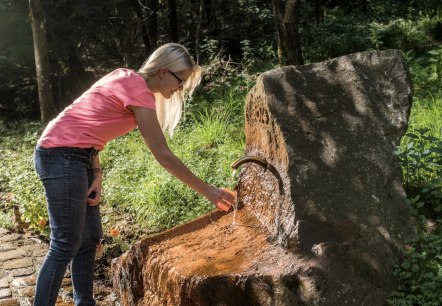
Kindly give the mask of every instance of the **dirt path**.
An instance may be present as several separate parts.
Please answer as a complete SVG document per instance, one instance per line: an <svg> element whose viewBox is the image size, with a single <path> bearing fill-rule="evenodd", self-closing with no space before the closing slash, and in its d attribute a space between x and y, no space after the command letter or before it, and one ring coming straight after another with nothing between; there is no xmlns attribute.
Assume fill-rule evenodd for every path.
<svg viewBox="0 0 442 306"><path fill-rule="evenodd" d="M0 306L32 305L35 291L35 284L37 273L47 251L49 245L47 237L32 231L25 230L16 222L17 228L13 229L0 228ZM149 231L142 230L130 216L115 211L111 208L102 206L103 229L104 233L100 250L97 255L96 263L94 295L98 306L120 306L118 299L113 293L112 284L112 274L110 270L110 266L112 259L119 256L135 241L141 236L149 233ZM56 305L74 305L72 300L73 292L72 284L68 270L63 281L58 300Z"/></svg>
<svg viewBox="0 0 442 306"><path fill-rule="evenodd" d="M21 233L13 232L0 227L0 306L27 305L32 305L35 292L35 285L37 272L41 264L48 249L48 244L43 237L30 233ZM112 290L111 283L105 280L97 279L95 287L95 297L98 305L104 306L119 305L117 298L113 295ZM61 288L57 305L74 305L72 301L72 295L73 289L69 271L67 271Z"/></svg>

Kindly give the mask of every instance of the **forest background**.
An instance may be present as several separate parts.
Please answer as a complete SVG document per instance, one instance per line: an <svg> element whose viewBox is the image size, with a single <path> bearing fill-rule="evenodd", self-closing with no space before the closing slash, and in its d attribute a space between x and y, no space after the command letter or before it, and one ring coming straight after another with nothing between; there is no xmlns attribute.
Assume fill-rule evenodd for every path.
<svg viewBox="0 0 442 306"><path fill-rule="evenodd" d="M390 300L391 305L442 305L442 299L442 178L442 0L317 0L313 1L247 0L118 0L98 1L46 0L14 1L0 0L0 187L1 199L0 226L16 228L13 217L19 215L28 226L44 234L48 233L43 191L32 165L32 150L46 122L71 102L101 76L118 67L138 68L156 47L167 42L177 42L185 45L204 68L203 80L193 99L187 103L183 119L174 137L168 140L173 151L198 175L211 184L233 188L237 178L231 175L230 163L243 155L244 148L243 109L246 94L253 85L259 73L288 64L309 64L352 53L369 50L399 49L407 60L414 85L414 100L408 130L396 152L402 166L410 210L419 229L419 236L409 244L403 262L397 271L401 284ZM170 176L158 165L145 147L139 133L135 132L111 142L100 155L105 170L103 203L121 213L132 215L138 224L155 231L163 230L190 220L212 209L212 205ZM32 25L38 12L29 10L35 4L42 4L47 54L48 71L46 99L52 103L47 117L42 116L35 62ZM108 222L109 216L103 216L103 223Z"/></svg>

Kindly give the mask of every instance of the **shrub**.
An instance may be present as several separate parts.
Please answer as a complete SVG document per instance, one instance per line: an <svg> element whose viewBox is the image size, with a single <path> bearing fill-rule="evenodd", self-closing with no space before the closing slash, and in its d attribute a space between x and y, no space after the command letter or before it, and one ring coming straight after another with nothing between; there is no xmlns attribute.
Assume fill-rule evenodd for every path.
<svg viewBox="0 0 442 306"><path fill-rule="evenodd" d="M300 30L301 34L302 44L304 56L307 62L316 62L344 55L351 53L365 51L373 46L368 35L369 29L368 23L362 20L342 16L342 18L329 18L327 23L315 26L301 26Z"/></svg>
<svg viewBox="0 0 442 306"><path fill-rule="evenodd" d="M413 50L417 52L422 52L434 45L435 42L440 41L440 34L438 30L441 26L441 20L438 16L432 17L428 15L419 15L415 18L400 18L392 20L387 23L383 23L376 21L372 22L371 27L371 38L372 42L376 48L384 48L399 49L404 51Z"/></svg>
<svg viewBox="0 0 442 306"><path fill-rule="evenodd" d="M400 286L392 295L389 301L390 305L442 305L442 297L440 290L442 283L442 175L442 139L428 135L428 130L418 130L408 132L401 147L397 152L403 169L405 185L409 196L408 202L410 207L410 211L418 226L418 236L409 243L404 255L404 261L396 270L396 275L400 281Z"/></svg>
<svg viewBox="0 0 442 306"><path fill-rule="evenodd" d="M30 123L20 122L13 124L4 124L3 121L0 125L0 131L3 136L0 141L0 153L2 160L0 175L0 191L7 191L12 193L13 197L12 201L6 209L11 211L13 205L18 207L22 215L22 221L30 222L32 227L36 227L39 220L42 219L47 220L47 215L43 187L34 170L32 152L41 130L39 123Z"/></svg>

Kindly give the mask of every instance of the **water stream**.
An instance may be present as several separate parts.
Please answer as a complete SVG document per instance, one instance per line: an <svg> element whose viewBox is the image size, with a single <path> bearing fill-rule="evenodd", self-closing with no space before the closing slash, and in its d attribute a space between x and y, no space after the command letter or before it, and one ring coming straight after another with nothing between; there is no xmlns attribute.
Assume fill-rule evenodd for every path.
<svg viewBox="0 0 442 306"><path fill-rule="evenodd" d="M238 208L238 202L236 199L232 206L233 207L232 222L232 227L236 226L236 216ZM238 180L238 179L236 176L237 173L237 169L234 169L232 172L231 177L231 181L233 181L233 184L237 184Z"/></svg>

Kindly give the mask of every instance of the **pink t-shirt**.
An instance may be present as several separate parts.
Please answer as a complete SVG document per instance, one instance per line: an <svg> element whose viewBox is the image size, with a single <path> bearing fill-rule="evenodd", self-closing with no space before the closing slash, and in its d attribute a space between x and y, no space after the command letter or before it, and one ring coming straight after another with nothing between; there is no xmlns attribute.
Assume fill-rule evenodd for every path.
<svg viewBox="0 0 442 306"><path fill-rule="evenodd" d="M149 108L155 110L155 102L154 95L147 86L143 78L132 70L121 68L115 70L102 78L76 100L49 123L38 142L39 145L45 148L64 147L94 148L101 151L107 142L130 131L136 127L135 115L126 107L135 106Z"/></svg>

